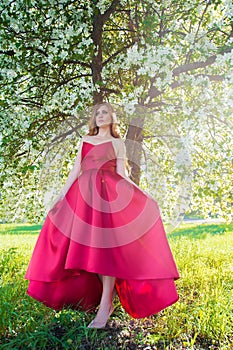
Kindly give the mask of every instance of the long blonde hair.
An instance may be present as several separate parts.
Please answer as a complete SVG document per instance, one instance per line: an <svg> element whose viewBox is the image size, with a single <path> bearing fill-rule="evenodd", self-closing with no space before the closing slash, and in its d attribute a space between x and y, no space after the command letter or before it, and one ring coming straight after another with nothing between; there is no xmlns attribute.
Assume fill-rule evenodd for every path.
<svg viewBox="0 0 233 350"><path fill-rule="evenodd" d="M117 123L113 121L115 120L113 118L114 110L111 104L106 102L101 102L103 103L99 103L93 106L91 120L90 118L89 127L89 131L88 135L93 136L93 135L97 135L99 131L99 128L96 123L96 114L98 110L101 106L105 106L109 109L108 110L110 113L112 121L110 125L110 132L113 137L117 138L121 138L120 133L119 134Z"/></svg>

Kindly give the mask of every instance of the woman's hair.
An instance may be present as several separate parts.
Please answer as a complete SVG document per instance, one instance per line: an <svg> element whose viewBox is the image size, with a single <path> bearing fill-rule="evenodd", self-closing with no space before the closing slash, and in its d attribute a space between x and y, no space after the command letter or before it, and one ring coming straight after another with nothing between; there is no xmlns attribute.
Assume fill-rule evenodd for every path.
<svg viewBox="0 0 233 350"><path fill-rule="evenodd" d="M104 105L107 106L108 109L111 115L112 121L112 122L110 126L110 132L113 137L117 138L121 138L121 136L118 130L118 127L116 121L116 116L114 119L114 110L111 104L106 102L101 102L103 103L99 103L93 106L91 120L90 118L89 127L89 131L88 135L91 136L97 135L99 131L99 128L96 123L96 114L99 108ZM125 159L125 169L128 174L129 176L131 172L131 168L128 161L127 156Z"/></svg>
<svg viewBox="0 0 233 350"><path fill-rule="evenodd" d="M114 110L111 104L106 102L101 102L103 103L99 103L93 106L91 120L90 118L89 127L89 131L88 135L93 136L93 135L97 135L99 131L99 128L96 123L96 114L98 110L101 106L107 106L108 109L110 113L112 120L112 122L110 126L110 132L113 137L117 138L121 138L120 133L119 133L117 124L114 117Z"/></svg>

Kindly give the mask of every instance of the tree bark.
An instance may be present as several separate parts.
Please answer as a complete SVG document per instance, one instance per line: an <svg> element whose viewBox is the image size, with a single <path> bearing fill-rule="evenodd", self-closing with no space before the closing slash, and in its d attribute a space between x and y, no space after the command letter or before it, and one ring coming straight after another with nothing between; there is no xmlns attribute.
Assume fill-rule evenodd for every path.
<svg viewBox="0 0 233 350"><path fill-rule="evenodd" d="M97 88L98 90L98 83L102 83L102 78L101 74L103 66L102 49L103 22L102 17L98 9L98 13L94 15L93 22L93 28L92 37L94 45L96 52L93 53L93 57L91 66L92 72L92 79L93 83ZM103 94L101 90L100 91L96 90L93 94L94 104L98 103L103 101Z"/></svg>
<svg viewBox="0 0 233 350"><path fill-rule="evenodd" d="M103 101L103 91L101 87L102 82L103 82L102 78L103 60L102 43L103 33L103 27L105 23L109 18L116 10L117 5L121 2L118 0L113 0L109 8L102 14L101 14L99 9L94 5L93 28L92 33L92 37L94 45L94 50L93 57L91 65L92 73L92 80L94 85L97 89L93 94L94 104L98 103Z"/></svg>
<svg viewBox="0 0 233 350"><path fill-rule="evenodd" d="M135 113L129 125L126 137L126 144L127 156L129 164L131 168L131 172L130 177L137 185L139 185L140 179L140 167L142 152L143 130L144 122L143 107L139 105L136 108Z"/></svg>

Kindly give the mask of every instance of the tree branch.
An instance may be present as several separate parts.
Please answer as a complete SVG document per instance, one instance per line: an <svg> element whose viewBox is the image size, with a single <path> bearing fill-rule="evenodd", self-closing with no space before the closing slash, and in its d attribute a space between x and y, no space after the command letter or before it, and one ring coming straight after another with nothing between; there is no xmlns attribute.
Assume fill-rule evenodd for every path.
<svg viewBox="0 0 233 350"><path fill-rule="evenodd" d="M195 75L195 78L200 77L204 77L202 76L206 77L211 81L222 81L226 78L225 77L224 75L216 75L202 74L199 74Z"/></svg>
<svg viewBox="0 0 233 350"><path fill-rule="evenodd" d="M173 76L178 76L179 74L194 70L200 68L204 68L211 65L216 61L217 57L217 55L212 55L214 56L211 56L205 61L194 62L185 64L173 69ZM222 55L232 51L232 48L227 48L219 53Z"/></svg>
<svg viewBox="0 0 233 350"><path fill-rule="evenodd" d="M5 50L7 51L0 50L0 54L4 54L10 56L14 56L15 52L14 50Z"/></svg>
<svg viewBox="0 0 233 350"><path fill-rule="evenodd" d="M107 20L108 20L111 15L116 9L117 5L121 3L120 2L119 0L113 0L112 4L110 6L105 12L105 13L101 15L101 17L104 24Z"/></svg>
<svg viewBox="0 0 233 350"><path fill-rule="evenodd" d="M93 75L90 73L88 74L81 74L71 77L70 78L57 83L54 89L54 91L58 90L56 89L64 85L73 80L75 80L82 77L90 77Z"/></svg>
<svg viewBox="0 0 233 350"><path fill-rule="evenodd" d="M107 59L103 62L103 66L107 65L110 61L123 51L133 46L134 44L134 42L132 42L132 43L126 46L121 49L120 49L114 53Z"/></svg>
<svg viewBox="0 0 233 350"><path fill-rule="evenodd" d="M210 57L205 61L195 62L185 64L174 69L173 72L173 76L178 76L179 74L194 70L200 68L204 68L214 63L217 57L218 56L214 55Z"/></svg>
<svg viewBox="0 0 233 350"><path fill-rule="evenodd" d="M68 59L70 60L65 60L64 59L63 64L74 64L79 65L83 67L88 68L90 69L91 67L91 65L84 62L75 60L73 59Z"/></svg>

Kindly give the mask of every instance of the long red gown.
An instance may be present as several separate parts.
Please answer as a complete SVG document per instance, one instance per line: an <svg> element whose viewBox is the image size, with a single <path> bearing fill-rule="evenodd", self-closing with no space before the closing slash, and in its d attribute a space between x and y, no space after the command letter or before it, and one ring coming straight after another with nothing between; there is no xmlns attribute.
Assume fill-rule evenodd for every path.
<svg viewBox="0 0 233 350"><path fill-rule="evenodd" d="M155 200L116 172L116 156L112 141L95 145L84 141L82 148L81 174L73 183L63 199L56 204L48 213L44 222L30 261L25 278L30 280L27 293L37 300L54 309L59 310L67 306L84 310L93 310L100 302L102 287L98 274L116 277L116 288L123 308L134 318L142 318L156 313L174 303L179 299L174 282L179 276L165 233L158 206Z"/></svg>

